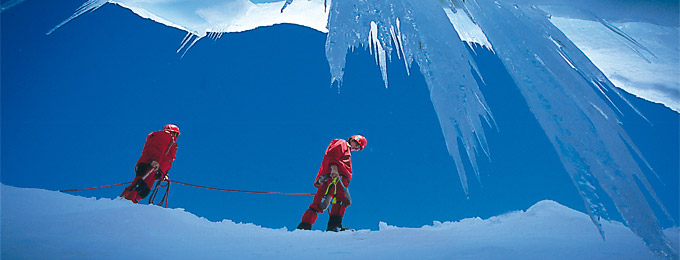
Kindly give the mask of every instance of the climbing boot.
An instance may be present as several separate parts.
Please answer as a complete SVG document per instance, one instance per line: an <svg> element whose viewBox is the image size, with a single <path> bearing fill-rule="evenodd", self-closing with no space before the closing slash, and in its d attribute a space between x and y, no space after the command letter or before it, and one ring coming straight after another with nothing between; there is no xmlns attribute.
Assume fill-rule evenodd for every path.
<svg viewBox="0 0 680 260"><path fill-rule="evenodd" d="M342 217L338 216L330 216L329 219L327 229L326 231L330 231L337 232L341 231L350 230L350 229L342 227Z"/></svg>
<svg viewBox="0 0 680 260"><path fill-rule="evenodd" d="M311 224L303 222L300 222L298 226L297 225L297 229L306 230L311 230L312 226Z"/></svg>

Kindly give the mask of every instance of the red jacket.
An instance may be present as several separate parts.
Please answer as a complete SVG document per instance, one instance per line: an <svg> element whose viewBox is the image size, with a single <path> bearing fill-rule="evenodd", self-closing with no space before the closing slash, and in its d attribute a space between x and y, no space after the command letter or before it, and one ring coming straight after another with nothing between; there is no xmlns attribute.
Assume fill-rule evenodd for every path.
<svg viewBox="0 0 680 260"><path fill-rule="evenodd" d="M338 170L339 174L345 177L351 181L352 175L351 154L349 144L346 140L340 139L334 139L330 144L326 150L321 166L316 178L318 180L320 176L326 175L331 173L331 169L330 165L334 164L338 166Z"/></svg>
<svg viewBox="0 0 680 260"><path fill-rule="evenodd" d="M158 161L161 170L165 175L171 167L176 155L177 145L174 135L161 130L153 132L148 135L143 149L142 154L137 163L151 163L151 161Z"/></svg>

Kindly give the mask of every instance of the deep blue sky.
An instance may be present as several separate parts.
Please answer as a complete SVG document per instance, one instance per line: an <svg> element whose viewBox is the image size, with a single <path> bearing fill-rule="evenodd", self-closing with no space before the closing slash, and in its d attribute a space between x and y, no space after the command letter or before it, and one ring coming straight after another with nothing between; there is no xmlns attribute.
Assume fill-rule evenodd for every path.
<svg viewBox="0 0 680 260"><path fill-rule="evenodd" d="M401 60L389 62L390 88L386 90L372 56L362 49L348 55L345 80L340 90L329 86L330 76L324 50L325 34L296 25L279 25L241 33L227 34L217 41L202 38L183 59L175 52L186 33L138 17L126 9L108 4L71 22L47 37L46 32L72 14L83 1L51 1L29 0L1 14L1 182L7 185L55 190L89 187L130 181L147 134L170 122L180 126L182 134L176 162L170 172L171 179L194 184L233 189L314 193L313 182L326 147L331 140L361 133L368 138L367 150L353 153L354 177L350 188L354 203L348 210L343 224L350 227L376 229L380 220L396 226L417 227L437 221L453 221L469 217L487 217L526 208L541 200L550 199L584 212L583 203L547 138L496 57L481 49L476 50L478 64L488 85L482 88L499 128L486 130L491 152L491 162L480 159L482 185L470 176L470 196L467 200L448 152L423 78L416 66L407 77ZM307 196L260 195L203 190L174 184L168 206L185 210L214 221L225 219L276 228L295 228L312 198ZM662 186L648 174L673 216L678 220L679 115L663 106L626 95L652 121L651 126L628 110L622 120L627 130L666 185ZM112 198L120 194L122 186L74 193L81 196ZM325 229L326 213L316 223L315 229Z"/></svg>

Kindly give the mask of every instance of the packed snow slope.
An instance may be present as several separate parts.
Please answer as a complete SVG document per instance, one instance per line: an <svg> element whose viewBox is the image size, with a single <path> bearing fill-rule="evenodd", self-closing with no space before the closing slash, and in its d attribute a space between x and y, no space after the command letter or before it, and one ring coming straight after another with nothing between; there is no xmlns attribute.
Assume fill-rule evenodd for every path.
<svg viewBox="0 0 680 260"><path fill-rule="evenodd" d="M2 259L125 259L132 256L136 259L375 259L656 259L639 238L619 222L602 222L608 234L606 242L602 239L586 214L567 208L553 201L541 201L525 211L518 211L487 219L471 218L453 222L435 222L431 225L418 228L399 228L383 222L376 224L377 230L363 230L335 233L331 232L291 230L287 227L272 229L248 223L235 223L226 219L220 222L212 222L183 210L131 203L122 199L87 198L41 189L18 188L2 184L0 188L2 203ZM676 228L664 231L677 249L679 232Z"/></svg>

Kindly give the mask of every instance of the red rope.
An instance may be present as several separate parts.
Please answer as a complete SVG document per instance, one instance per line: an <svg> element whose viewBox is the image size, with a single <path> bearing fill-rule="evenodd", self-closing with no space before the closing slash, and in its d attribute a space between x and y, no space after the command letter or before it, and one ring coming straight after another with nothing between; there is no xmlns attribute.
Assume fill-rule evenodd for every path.
<svg viewBox="0 0 680 260"><path fill-rule="evenodd" d="M79 189L63 190L58 190L61 192L66 192L79 191L88 190L104 188L116 186L128 184L132 183L130 182L124 182L126 183L122 183L116 184L103 186L88 188Z"/></svg>
<svg viewBox="0 0 680 260"><path fill-rule="evenodd" d="M276 192L272 192L252 191L243 190L225 189L215 188L197 185L189 184L177 181L173 181L173 183L176 183L188 186L207 189L223 191L236 192L250 193L263 194L270 194L291 195L310 195L312 196L316 194L306 193L294 193Z"/></svg>
<svg viewBox="0 0 680 260"><path fill-rule="evenodd" d="M311 196L316 195L311 193L296 193L274 192L251 191L244 190L224 189L203 186L190 184L177 181L171 181L174 183L182 184L182 185L200 188L207 189L222 191L237 192L247 193L264 194L268 194L291 195L306 195ZM132 182L125 182L127 183L122 183L110 185L96 187L79 189L65 190L60 190L60 192L66 192L79 191L97 189L116 186L128 184Z"/></svg>

